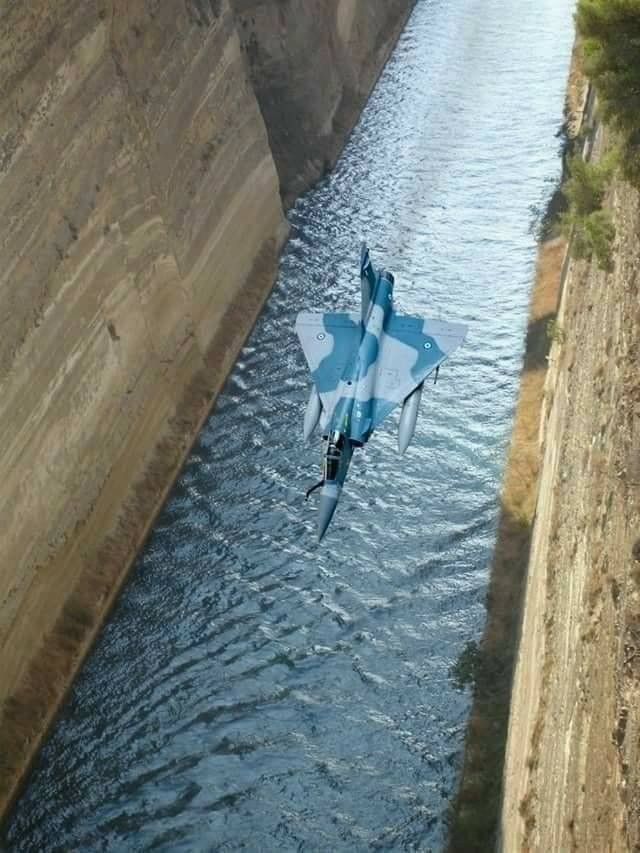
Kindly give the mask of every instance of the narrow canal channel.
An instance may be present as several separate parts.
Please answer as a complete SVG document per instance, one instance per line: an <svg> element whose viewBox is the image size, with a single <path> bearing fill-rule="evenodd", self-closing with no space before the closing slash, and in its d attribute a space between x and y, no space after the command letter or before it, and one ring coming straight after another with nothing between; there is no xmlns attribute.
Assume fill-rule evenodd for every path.
<svg viewBox="0 0 640 853"><path fill-rule="evenodd" d="M9 824L4 844L12 851L231 851L438 850L446 839L445 813L459 776L469 697L455 690L448 673L466 641L481 634L502 464L516 396L535 255L532 219L548 198L560 171L558 138L573 33L571 0L420 0L335 171L290 211L291 231L276 287L56 725ZM468 342L443 369L437 386L427 388L413 445L402 459L396 453L397 416L384 424L355 462L333 525L321 545L316 544L314 505L303 503L304 489L318 477L319 441L304 446L300 434L309 381L292 325L299 309L343 310L359 304L358 255L360 239L368 240L374 260L395 272L398 309L469 324Z"/></svg>

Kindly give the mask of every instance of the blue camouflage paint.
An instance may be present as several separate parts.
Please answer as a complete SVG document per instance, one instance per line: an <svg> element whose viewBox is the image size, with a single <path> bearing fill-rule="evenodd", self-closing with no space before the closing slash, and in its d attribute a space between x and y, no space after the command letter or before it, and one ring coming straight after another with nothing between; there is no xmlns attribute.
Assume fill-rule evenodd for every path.
<svg viewBox="0 0 640 853"><path fill-rule="evenodd" d="M379 423L396 407L403 404L412 393L464 338L465 327L430 321L430 328L446 341L447 352L443 351L434 337L425 333L425 320L396 314L393 308L394 275L383 270L375 271L367 248L362 246L360 268L362 293L361 322L355 322L349 314L341 313L318 315L301 313L298 333L312 371L312 378L319 394L325 414L324 431L328 438L325 454L323 487L320 502L318 534L321 539L332 517L348 470L354 446L365 444ZM410 438L405 428L401 441L401 453L405 450ZM332 346L325 356L329 335ZM318 409L308 409L316 419Z"/></svg>
<svg viewBox="0 0 640 853"><path fill-rule="evenodd" d="M385 419L398 404L394 401L376 398L372 403L372 421L371 432L380 423Z"/></svg>
<svg viewBox="0 0 640 853"><path fill-rule="evenodd" d="M392 299L393 287L393 282L387 277L391 274L381 271L378 275L377 282L374 293L374 303L383 309L386 317L392 313L393 303Z"/></svg>
<svg viewBox="0 0 640 853"><path fill-rule="evenodd" d="M347 313L324 316L324 334L331 335L334 343L333 349L328 356L324 358L316 370L311 374L314 383L320 393L330 391L336 388L345 371L351 369L355 361L356 351L354 347L354 341L359 339L361 332L362 326L353 322Z"/></svg>
<svg viewBox="0 0 640 853"><path fill-rule="evenodd" d="M370 289L370 296L375 287L377 276L371 262L369 250L363 245L361 252L361 268L360 272L362 277L367 279Z"/></svg>
<svg viewBox="0 0 640 853"><path fill-rule="evenodd" d="M360 443L364 443L368 440L371 430L373 416L374 398L364 402L356 401L353 408L350 431L350 438Z"/></svg>
<svg viewBox="0 0 640 853"><path fill-rule="evenodd" d="M434 338L423 333L423 319L414 317L404 317L400 328L398 323L394 327L384 329L387 335L398 340L415 351L417 358L411 369L412 375L417 381L437 365L441 361L446 358L446 354L439 348ZM423 345L416 349L415 344L416 334L423 338ZM429 344L428 348L424 344Z"/></svg>
<svg viewBox="0 0 640 853"><path fill-rule="evenodd" d="M375 364L378 358L379 350L379 341L374 335L367 331L362 338L358 355L357 372L357 379L365 375L371 366Z"/></svg>

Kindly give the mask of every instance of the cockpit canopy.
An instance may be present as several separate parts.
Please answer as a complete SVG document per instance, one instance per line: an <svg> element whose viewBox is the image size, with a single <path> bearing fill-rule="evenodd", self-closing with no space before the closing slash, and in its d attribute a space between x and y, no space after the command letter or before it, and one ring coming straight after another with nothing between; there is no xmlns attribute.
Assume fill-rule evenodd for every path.
<svg viewBox="0 0 640 853"><path fill-rule="evenodd" d="M338 432L330 434L324 461L324 479L330 481L337 479L345 441L345 436L341 433Z"/></svg>

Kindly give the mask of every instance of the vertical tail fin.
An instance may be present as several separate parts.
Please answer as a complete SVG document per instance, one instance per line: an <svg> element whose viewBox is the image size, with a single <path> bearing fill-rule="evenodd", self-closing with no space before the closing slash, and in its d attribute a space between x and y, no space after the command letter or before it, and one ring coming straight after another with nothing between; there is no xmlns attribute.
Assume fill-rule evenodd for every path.
<svg viewBox="0 0 640 853"><path fill-rule="evenodd" d="M370 257L369 250L364 241L361 245L360 271L361 279L361 314L362 324L365 325L371 301L376 280L376 275Z"/></svg>

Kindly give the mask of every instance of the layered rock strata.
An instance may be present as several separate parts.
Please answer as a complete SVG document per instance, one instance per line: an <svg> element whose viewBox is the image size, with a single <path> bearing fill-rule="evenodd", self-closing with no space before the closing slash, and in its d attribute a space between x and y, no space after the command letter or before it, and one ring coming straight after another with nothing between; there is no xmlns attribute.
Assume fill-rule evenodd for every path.
<svg viewBox="0 0 640 853"><path fill-rule="evenodd" d="M257 3L223 0L29 0L0 10L0 431L0 778L0 814L116 592L197 431L270 290L287 227L282 209L278 169L285 178L288 196L314 178L336 156L412 5L411 0L301 3L285 0ZM253 88L262 67L257 99ZM304 134L291 135L300 122Z"/></svg>
<svg viewBox="0 0 640 853"><path fill-rule="evenodd" d="M640 782L638 770L640 731L640 401L639 359L640 355L640 250L637 237L640 226L640 202L637 191L615 181L607 200L617 231L613 271L608 273L584 262L572 262L556 324L546 389L546 415L543 425L543 458L526 593L521 640L514 680L505 771L500 850L636 850L640 844ZM603 150L603 133L596 138L595 157Z"/></svg>
<svg viewBox="0 0 640 853"><path fill-rule="evenodd" d="M123 494L143 469L189 381L203 366L226 309L243 287L259 253L269 240L280 244L286 231L277 191L277 178L263 122L245 72L232 14L225 2L209 9L147 2L33 2L13 5L3 16L0 43L7 47L0 57L0 126L4 130L0 151L0 421L1 447L0 698L10 692L33 648L34 625L45 630L81 561L70 555L65 559L64 576L53 588L48 563L73 545L75 528L89 524L106 531L115 521ZM237 346L253 319L250 315L238 330Z"/></svg>
<svg viewBox="0 0 640 853"><path fill-rule="evenodd" d="M316 0L312 3L301 0L231 0L238 19L238 28L254 88L265 120L286 206L300 193L332 167L413 6L414 0Z"/></svg>

